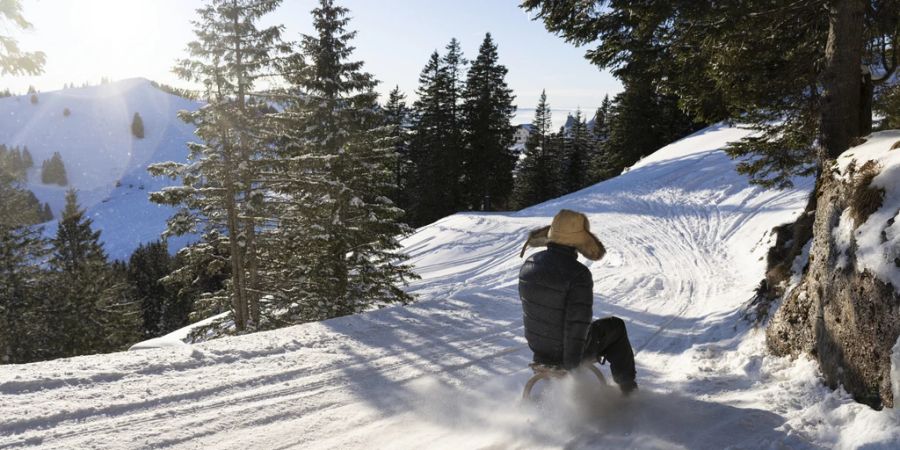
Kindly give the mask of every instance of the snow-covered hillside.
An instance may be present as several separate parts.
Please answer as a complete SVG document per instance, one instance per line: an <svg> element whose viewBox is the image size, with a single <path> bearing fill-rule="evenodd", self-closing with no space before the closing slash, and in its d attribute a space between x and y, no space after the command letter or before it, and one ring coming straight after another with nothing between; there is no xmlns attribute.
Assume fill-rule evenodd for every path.
<svg viewBox="0 0 900 450"><path fill-rule="evenodd" d="M893 411L876 412L822 386L813 362L766 356L762 333L740 320L741 311L763 274L765 251L772 242L771 227L792 220L803 208L812 181L798 180L796 189L769 193L749 185L719 148L745 135L743 130L714 126L658 151L618 178L514 214L457 214L420 229L403 242L423 278L410 287L422 300L416 304L264 333L176 347L0 367L0 448L21 447L71 448L453 448L790 448L853 447L866 443L887 448L900 446L900 422ZM637 354L639 393L627 399L591 380L556 382L540 404L522 404L519 399L531 356L524 342L517 291L518 256L527 231L547 224L560 207L584 211L609 252L604 261L588 264L595 280L595 316L616 315L625 319Z"/></svg>
<svg viewBox="0 0 900 450"><path fill-rule="evenodd" d="M193 128L177 118L178 111L198 109L199 103L163 92L144 79L132 79L93 87L67 89L37 94L38 102L33 104L28 95L0 99L0 143L10 146L27 146L34 159L35 167L29 171L27 188L33 191L41 202L48 202L57 218L63 206L65 190L71 187L77 188L80 202L94 221L94 228L102 231L101 239L112 258L126 258L140 243L158 239L165 226L165 221L171 214L171 209L150 203L147 194L173 182L150 177L145 168L151 163L165 161L185 161L187 156L186 143L194 139ZM67 171L69 186L45 185L41 183L40 164L55 152L60 152ZM145 137L139 140L132 135L131 124L134 113L139 113L144 123ZM55 232L55 219L44 228L51 237ZM171 241L171 247L177 249L184 245L184 239ZM66 108L71 112L67 118L63 113Z"/></svg>

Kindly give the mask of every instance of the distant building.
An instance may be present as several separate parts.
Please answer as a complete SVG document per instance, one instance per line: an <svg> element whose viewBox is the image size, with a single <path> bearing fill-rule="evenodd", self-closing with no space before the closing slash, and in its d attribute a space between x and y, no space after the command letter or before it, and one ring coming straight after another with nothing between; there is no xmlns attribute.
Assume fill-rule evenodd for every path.
<svg viewBox="0 0 900 450"><path fill-rule="evenodd" d="M533 124L520 124L516 126L514 138L513 148L519 150L524 150L526 142L531 133L533 129Z"/></svg>

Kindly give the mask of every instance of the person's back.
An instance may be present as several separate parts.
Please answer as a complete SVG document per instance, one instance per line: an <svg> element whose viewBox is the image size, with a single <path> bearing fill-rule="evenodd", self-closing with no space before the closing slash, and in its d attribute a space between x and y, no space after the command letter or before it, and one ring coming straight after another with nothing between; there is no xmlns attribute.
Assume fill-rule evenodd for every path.
<svg viewBox="0 0 900 450"><path fill-rule="evenodd" d="M529 246L548 246L546 250L531 255L522 266L519 276L519 292L522 304L526 340L534 355L534 362L570 370L579 366L585 359L598 361L605 357L610 363L613 377L625 394L636 390L634 358L623 321L615 316L592 321L593 281L590 271L576 259L579 253L592 260L600 260L606 252L602 244L590 231L587 217L574 211L562 210L554 217L551 226L532 232L522 252Z"/></svg>
<svg viewBox="0 0 900 450"><path fill-rule="evenodd" d="M519 278L519 293L522 301L526 340L534 353L534 361L543 364L561 366L566 369L576 368L581 362L587 331L592 319L592 280L589 270L577 260L576 248L550 243L548 249L530 256L522 266Z"/></svg>

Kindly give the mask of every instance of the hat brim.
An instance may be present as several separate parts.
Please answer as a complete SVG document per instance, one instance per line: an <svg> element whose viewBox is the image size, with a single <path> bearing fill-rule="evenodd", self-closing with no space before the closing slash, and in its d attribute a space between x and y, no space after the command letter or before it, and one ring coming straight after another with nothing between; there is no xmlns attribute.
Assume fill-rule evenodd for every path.
<svg viewBox="0 0 900 450"><path fill-rule="evenodd" d="M588 259L595 261L602 259L606 252L605 248L601 242L594 234L587 230L567 236L563 239L556 237L552 240L549 235L551 226L546 226L530 232L526 241L520 253L520 257L523 257L526 250L530 247L545 247L548 243L552 242L573 247L581 254Z"/></svg>

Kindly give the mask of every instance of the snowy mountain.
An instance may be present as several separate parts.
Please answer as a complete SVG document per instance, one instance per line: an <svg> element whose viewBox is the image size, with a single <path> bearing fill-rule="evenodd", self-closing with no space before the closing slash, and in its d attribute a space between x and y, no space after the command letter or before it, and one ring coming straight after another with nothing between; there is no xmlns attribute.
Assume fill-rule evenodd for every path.
<svg viewBox="0 0 900 450"><path fill-rule="evenodd" d="M141 243L158 239L172 210L149 202L147 194L173 182L154 178L145 171L149 164L164 161L185 161L187 156L186 143L194 139L193 128L177 118L178 111L198 109L199 103L163 92L144 79L132 79L93 87L75 88L36 94L37 103L32 103L30 96L18 96L0 99L0 143L10 146L27 146L34 159L35 167L29 171L27 188L33 191L42 203L48 202L57 218L63 207L65 190L72 186L77 189L80 202L94 222L94 228L102 231L101 238L111 258L126 258ZM46 185L41 183L40 169L42 161L49 159L55 151L61 154L68 176L69 186ZM139 113L144 122L145 138L139 139L132 135L131 124L134 113ZM54 236L56 223L56 219L45 226L46 235ZM186 239L170 240L170 248L174 250L184 245Z"/></svg>
<svg viewBox="0 0 900 450"><path fill-rule="evenodd" d="M742 311L763 274L772 227L792 220L802 211L813 180L800 178L792 190L768 191L750 185L720 148L746 135L746 130L714 126L657 151L617 178L513 214L457 214L420 229L403 243L422 278L409 288L420 297L419 303L273 331L201 343L0 368L0 448L124 448L147 447L212 448L675 448L696 449L753 448L898 448L900 418L891 410L877 412L823 386L815 363L809 359L788 360L766 354L763 333L741 319ZM519 401L531 356L524 340L517 291L519 252L528 231L547 224L561 207L584 211L609 253L603 261L588 263L595 282L594 316L616 315L624 319L637 356L639 392L628 399L590 379L570 379L542 386L544 401L534 404Z"/></svg>

